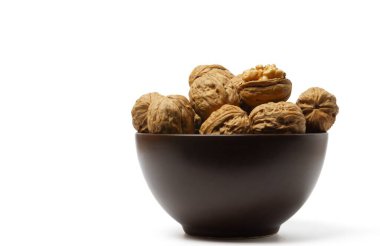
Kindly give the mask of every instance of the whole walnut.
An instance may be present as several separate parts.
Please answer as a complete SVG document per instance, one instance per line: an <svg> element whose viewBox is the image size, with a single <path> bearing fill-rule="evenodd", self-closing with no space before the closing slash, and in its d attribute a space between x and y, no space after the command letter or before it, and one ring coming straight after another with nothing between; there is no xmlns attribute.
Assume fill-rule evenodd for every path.
<svg viewBox="0 0 380 246"><path fill-rule="evenodd" d="M147 119L148 131L151 133L165 133L190 134L194 133L194 112L191 107L189 102L185 97L177 95L172 96L159 98L153 101L149 107L148 112Z"/></svg>
<svg viewBox="0 0 380 246"><path fill-rule="evenodd" d="M305 118L303 114L301 109L295 104L288 102L281 102L275 103L272 102L260 105L253 109L249 116L251 127L251 133L273 133L277 134L280 133L284 134L289 133L305 133Z"/></svg>
<svg viewBox="0 0 380 246"><path fill-rule="evenodd" d="M265 66L259 65L254 68L248 70L242 73L241 77L244 82L240 85L238 89L240 97L243 103L253 108L261 104L269 102L273 102L286 101L290 96L292 88L292 84L290 80L286 79L286 75L283 71L279 69L274 65L267 65Z"/></svg>
<svg viewBox="0 0 380 246"><path fill-rule="evenodd" d="M189 83L190 87L192 84L197 78L201 77L206 74L212 74L218 78L218 80L224 84L234 77L234 76L229 70L222 66L217 64L213 64L211 65L200 65L194 68L189 77Z"/></svg>
<svg viewBox="0 0 380 246"><path fill-rule="evenodd" d="M318 87L312 87L307 90L300 95L297 101L297 105L301 108L304 115L306 119L306 132L325 132L331 128L335 121L337 115L339 111L339 108L336 102L336 98L334 95L323 89Z"/></svg>
<svg viewBox="0 0 380 246"><path fill-rule="evenodd" d="M181 117L182 133L186 133L190 134L194 133L196 124L196 118L195 113L188 99L185 97L181 95L171 95L167 98L173 99L174 103L176 103L178 107L181 111Z"/></svg>
<svg viewBox="0 0 380 246"><path fill-rule="evenodd" d="M202 125L200 129L200 134L224 134L228 135L233 134L244 134L249 132L249 121L248 116L245 111L236 106L226 104L217 110L212 113L208 118Z"/></svg>
<svg viewBox="0 0 380 246"><path fill-rule="evenodd" d="M239 104L239 97L236 89L233 85L229 83L223 84L217 77L212 74L206 74L201 77L197 78L192 84L189 92L190 102L195 112L200 116L203 121L207 119L212 112L218 109L222 106L226 104L237 105Z"/></svg>
<svg viewBox="0 0 380 246"><path fill-rule="evenodd" d="M164 97L158 93L154 92L152 93L148 93L143 95L137 100L136 101L133 107L131 112L132 116L132 122L134 127L138 132L143 133L148 133L147 118L148 109L151 103L158 98Z"/></svg>

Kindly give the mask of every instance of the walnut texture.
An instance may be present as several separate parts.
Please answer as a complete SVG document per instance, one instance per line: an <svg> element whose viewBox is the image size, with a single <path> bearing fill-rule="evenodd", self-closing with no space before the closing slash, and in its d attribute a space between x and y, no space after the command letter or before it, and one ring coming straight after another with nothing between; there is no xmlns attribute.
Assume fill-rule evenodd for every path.
<svg viewBox="0 0 380 246"><path fill-rule="evenodd" d="M147 118L148 109L151 103L158 98L164 97L158 93L154 92L152 93L148 93L143 95L137 100L136 101L133 107L131 112L132 116L132 122L134 127L138 132L143 133L148 133Z"/></svg>
<svg viewBox="0 0 380 246"><path fill-rule="evenodd" d="M288 102L280 102L276 103L271 102L264 104L260 105L253 109L249 116L250 123L251 127L251 132L255 134L260 134L273 133L277 134L298 133L305 133L305 118L303 114L301 109L295 104Z"/></svg>
<svg viewBox="0 0 380 246"><path fill-rule="evenodd" d="M197 123L195 120L195 113L188 99L185 97L181 95L171 95L167 97L171 99L177 104L177 105L180 111L181 109L181 119L182 133L186 133L190 134L194 133L195 129L195 123Z"/></svg>
<svg viewBox="0 0 380 246"><path fill-rule="evenodd" d="M174 96L161 97L153 101L149 107L147 117L147 121L148 131L151 133L159 133L163 134L167 133L178 134L189 134L194 133L194 112L191 107L189 101L185 97L177 95L172 95Z"/></svg>
<svg viewBox="0 0 380 246"><path fill-rule="evenodd" d="M212 74L218 78L218 80L224 84L234 77L234 76L229 70L222 66L217 64L213 64L211 65L200 65L194 68L189 77L189 83L190 87L192 84L197 78L201 77L206 74Z"/></svg>
<svg viewBox="0 0 380 246"><path fill-rule="evenodd" d="M244 134L249 132L249 121L248 116L245 111L236 106L226 104L217 110L212 113L208 118L202 125L200 129L200 134L223 134L227 135L234 134Z"/></svg>
<svg viewBox="0 0 380 246"><path fill-rule="evenodd" d="M335 121L337 115L339 111L339 108L336 102L336 98L334 95L323 89L318 87L312 87L307 90L300 95L297 101L297 104L301 109L306 119L306 132L325 132L331 128Z"/></svg>
<svg viewBox="0 0 380 246"><path fill-rule="evenodd" d="M278 69L275 65L267 65L265 66L259 65L254 68L246 71L241 75L241 79L245 82L240 85L238 89L240 98L241 98L242 102L251 108L253 108L261 104L269 102L273 102L286 101L290 96L292 88L292 84L290 80L286 79L286 75L283 71Z"/></svg>
<svg viewBox="0 0 380 246"><path fill-rule="evenodd" d="M233 85L229 83L223 84L217 77L212 74L206 74L201 77L197 78L192 84L189 92L190 102L195 112L201 117L202 121L206 120L212 112L218 109L225 104L238 105L239 103L239 97L237 93L236 89Z"/></svg>
<svg viewBox="0 0 380 246"><path fill-rule="evenodd" d="M264 65L258 65L254 68L244 71L242 75L242 79L247 82L250 81L265 81L269 79L281 79L285 78L286 74L281 70L277 68L275 64L270 64L272 65L268 65L262 66Z"/></svg>
<svg viewBox="0 0 380 246"><path fill-rule="evenodd" d="M234 77L229 81L230 85L231 83L238 91L239 89L245 82L242 78L242 75L238 75Z"/></svg>

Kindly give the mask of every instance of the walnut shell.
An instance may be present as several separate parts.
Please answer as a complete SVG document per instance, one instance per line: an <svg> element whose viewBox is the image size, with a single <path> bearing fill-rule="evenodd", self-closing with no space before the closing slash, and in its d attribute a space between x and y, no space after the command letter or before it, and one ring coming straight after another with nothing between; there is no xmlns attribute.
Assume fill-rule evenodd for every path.
<svg viewBox="0 0 380 246"><path fill-rule="evenodd" d="M240 81L240 85L238 89L240 97L244 105L249 106L246 108L253 108L261 104L269 102L273 102L286 101L290 96L292 88L292 84L290 80L286 79L286 73L276 67L273 63L272 65L265 65L267 66L258 65L254 68L245 71L238 77L242 78L243 82Z"/></svg>
<svg viewBox="0 0 380 246"><path fill-rule="evenodd" d="M220 65L215 64L211 65L200 65L194 68L189 77L189 85L191 86L194 81L198 78L201 77L206 74L212 74L219 78L217 79L224 84L229 80L235 76L229 71L229 70L222 66Z"/></svg>
<svg viewBox="0 0 380 246"><path fill-rule="evenodd" d="M151 103L158 98L163 97L163 96L158 93L154 92L152 93L148 93L143 95L137 100L136 101L133 107L131 112L132 116L132 122L134 127L138 132L143 133L148 133L147 118L148 109Z"/></svg>
<svg viewBox="0 0 380 246"><path fill-rule="evenodd" d="M238 93L240 88L245 82L242 78L242 75L238 75L234 77L228 82L231 84L238 90Z"/></svg>
<svg viewBox="0 0 380 246"><path fill-rule="evenodd" d="M233 134L243 134L249 132L249 121L248 116L245 111L236 106L226 104L217 110L212 113L208 118L202 125L200 129L200 134L224 134L228 135Z"/></svg>
<svg viewBox="0 0 380 246"><path fill-rule="evenodd" d="M240 86L239 91L239 95L242 101L247 105L253 108L261 104L269 102L273 102L286 101L290 96L292 88L292 84L290 80L286 79L281 79L277 78L275 79L269 79L265 81L252 81L246 82Z"/></svg>
<svg viewBox="0 0 380 246"><path fill-rule="evenodd" d="M173 99L176 104L181 111L181 117L182 133L192 134L195 130L195 113L188 99L185 97L181 95L171 95L167 98Z"/></svg>
<svg viewBox="0 0 380 246"><path fill-rule="evenodd" d="M229 101L231 105L239 105L240 101L240 97L237 89L239 89L232 83L234 82L229 81L225 83L224 86L225 89L228 97L228 103Z"/></svg>
<svg viewBox="0 0 380 246"><path fill-rule="evenodd" d="M166 133L189 134L194 133L194 113L190 106L188 101L185 97L174 95L176 96L162 97L157 99L153 101L149 107L148 111L147 120L148 129L150 133Z"/></svg>
<svg viewBox="0 0 380 246"><path fill-rule="evenodd" d="M325 132L331 128L335 121L337 115L339 111L339 107L336 103L336 97L332 94L325 90L321 88L316 87L312 87L307 90L300 95L297 101L297 104L301 109L306 119L306 132Z"/></svg>
<svg viewBox="0 0 380 246"><path fill-rule="evenodd" d="M281 134L290 133L305 133L306 126L305 125L305 118L303 114L301 109L295 104L288 102L281 102L275 103L271 102L264 104L260 105L253 109L249 116L251 127L252 133L283 133Z"/></svg>
<svg viewBox="0 0 380 246"><path fill-rule="evenodd" d="M200 116L203 121L214 111L218 109L225 104L238 105L239 103L239 97L236 90L232 85L228 83L224 86L217 77L211 74L206 74L201 77L197 78L192 84L189 92L190 102L196 113Z"/></svg>

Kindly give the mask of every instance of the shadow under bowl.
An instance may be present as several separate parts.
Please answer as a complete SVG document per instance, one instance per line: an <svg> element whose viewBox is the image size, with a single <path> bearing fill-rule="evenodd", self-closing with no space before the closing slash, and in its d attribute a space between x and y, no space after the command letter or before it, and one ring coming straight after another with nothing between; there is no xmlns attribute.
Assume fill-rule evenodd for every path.
<svg viewBox="0 0 380 246"><path fill-rule="evenodd" d="M152 134L136 133L135 137L139 162L148 185L155 197L168 214L181 224L187 234L195 236L222 237L254 237L275 234L283 223L296 213L305 202L314 188L321 171L326 151L328 139L328 133L307 134L263 135L204 135Z"/></svg>

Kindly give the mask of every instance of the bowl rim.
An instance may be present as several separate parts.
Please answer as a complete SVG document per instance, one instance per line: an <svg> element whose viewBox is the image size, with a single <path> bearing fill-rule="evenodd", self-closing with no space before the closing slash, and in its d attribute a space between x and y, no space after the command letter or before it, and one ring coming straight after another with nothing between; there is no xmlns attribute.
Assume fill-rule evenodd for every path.
<svg viewBox="0 0 380 246"><path fill-rule="evenodd" d="M282 134L277 134L273 133L267 134L234 134L230 135L214 134L162 134L146 133L142 133L136 132L135 135L138 136L144 136L165 137L185 137L214 138L224 138L245 137L262 137L266 136L271 137L277 137L304 136L321 136L328 135L328 132L314 133L302 133Z"/></svg>

